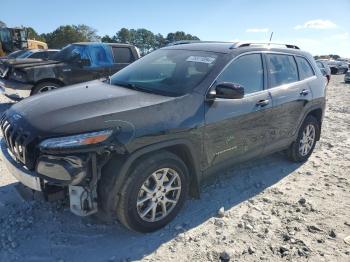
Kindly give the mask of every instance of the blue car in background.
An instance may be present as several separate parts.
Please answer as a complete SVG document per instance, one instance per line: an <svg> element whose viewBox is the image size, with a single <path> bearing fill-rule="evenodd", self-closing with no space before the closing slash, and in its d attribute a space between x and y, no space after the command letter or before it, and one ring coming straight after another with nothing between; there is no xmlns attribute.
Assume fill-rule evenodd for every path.
<svg viewBox="0 0 350 262"><path fill-rule="evenodd" d="M126 44L82 42L84 43L76 43L68 45L58 52L49 60L24 59L19 63L13 60L4 61L0 66L0 88L2 93L11 98L15 99L19 99L65 86L110 76L139 58L140 56L136 47Z"/></svg>

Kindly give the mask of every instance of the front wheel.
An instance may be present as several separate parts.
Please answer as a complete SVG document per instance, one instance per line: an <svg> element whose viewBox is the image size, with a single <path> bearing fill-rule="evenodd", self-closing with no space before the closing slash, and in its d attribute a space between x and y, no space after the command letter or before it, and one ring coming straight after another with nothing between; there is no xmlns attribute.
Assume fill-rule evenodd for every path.
<svg viewBox="0 0 350 262"><path fill-rule="evenodd" d="M37 84L32 91L31 95L39 94L45 92L53 90L58 88L61 87L59 84L51 82L43 82L38 84Z"/></svg>
<svg viewBox="0 0 350 262"><path fill-rule="evenodd" d="M187 197L189 188L188 169L182 160L175 155L166 151L142 158L131 171L120 193L120 199L117 209L117 217L123 225L133 230L141 232L151 232L161 228L171 221L177 215L184 203Z"/></svg>
<svg viewBox="0 0 350 262"><path fill-rule="evenodd" d="M288 154L289 159L295 162L303 162L307 160L313 152L316 142L318 136L320 132L320 125L316 118L310 115L309 114L304 121L299 130L297 140L294 142L292 144L287 151L287 156Z"/></svg>

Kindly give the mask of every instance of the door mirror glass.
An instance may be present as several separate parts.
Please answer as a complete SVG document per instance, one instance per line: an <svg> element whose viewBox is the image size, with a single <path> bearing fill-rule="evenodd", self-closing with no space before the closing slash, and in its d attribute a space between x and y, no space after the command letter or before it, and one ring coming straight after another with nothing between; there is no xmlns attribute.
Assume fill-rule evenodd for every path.
<svg viewBox="0 0 350 262"><path fill-rule="evenodd" d="M222 83L218 83L215 87L215 93L211 93L211 95L217 98L232 99L240 99L244 97L244 87L236 83L226 82L220 82Z"/></svg>

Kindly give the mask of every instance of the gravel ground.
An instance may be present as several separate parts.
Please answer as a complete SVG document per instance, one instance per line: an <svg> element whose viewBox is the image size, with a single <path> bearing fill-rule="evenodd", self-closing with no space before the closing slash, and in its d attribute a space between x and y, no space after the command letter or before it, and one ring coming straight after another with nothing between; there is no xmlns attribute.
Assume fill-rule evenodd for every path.
<svg viewBox="0 0 350 262"><path fill-rule="evenodd" d="M0 261L131 261L135 260L152 261L281 261L350 261L350 106L350 84L343 84L343 75L333 77L328 88L327 111L324 121L322 137L309 161L301 165L287 161L282 154L277 154L237 166L229 172L221 174L209 185L202 187L201 200L189 200L180 214L172 223L163 229L151 234L139 234L128 231L118 224L107 225L90 218L79 218L70 213L66 202L47 203L40 200L22 200L14 188L16 181L8 172L0 158ZM0 112L11 106L8 99L1 97Z"/></svg>

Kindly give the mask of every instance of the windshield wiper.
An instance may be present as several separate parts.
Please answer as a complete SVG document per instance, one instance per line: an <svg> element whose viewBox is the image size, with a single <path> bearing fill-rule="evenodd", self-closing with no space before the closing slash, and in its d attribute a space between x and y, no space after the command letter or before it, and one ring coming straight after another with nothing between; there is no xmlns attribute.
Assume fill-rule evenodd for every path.
<svg viewBox="0 0 350 262"><path fill-rule="evenodd" d="M114 82L113 85L115 85L124 87L137 91L152 93L151 90L145 88L132 83L126 82ZM111 82L111 78L109 76L108 80L109 78L109 83L112 84Z"/></svg>

